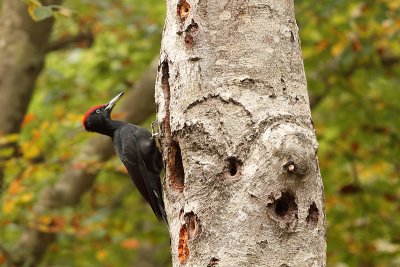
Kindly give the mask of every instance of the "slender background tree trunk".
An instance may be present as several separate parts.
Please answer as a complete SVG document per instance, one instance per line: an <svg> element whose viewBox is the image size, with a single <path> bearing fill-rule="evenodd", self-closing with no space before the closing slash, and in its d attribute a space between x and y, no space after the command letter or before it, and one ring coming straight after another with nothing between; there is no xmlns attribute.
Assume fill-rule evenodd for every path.
<svg viewBox="0 0 400 267"><path fill-rule="evenodd" d="M54 20L50 18L40 22L34 22L28 13L27 6L23 1L9 0L4 0L1 7L0 20L0 107L2 107L0 114L0 136L18 132L27 109L33 92L36 80L43 67L48 43ZM2 159L0 156L0 192L3 186L3 180ZM60 4L63 0L48 0L42 2L45 4Z"/></svg>
<svg viewBox="0 0 400 267"><path fill-rule="evenodd" d="M313 266L318 267L325 266L326 258L325 224L323 186L318 166L316 138L311 118L297 24L295 20L293 1L282 0L274 1L205 1L167 0L167 13L156 90L156 101L158 105L158 118L161 126L163 153L166 162L165 199L168 217L174 266Z"/></svg>
<svg viewBox="0 0 400 267"><path fill-rule="evenodd" d="M0 114L0 133L5 134L15 132L18 130L30 100L36 79L44 65L44 60L46 53L47 45L54 21L54 19L50 18L40 22L34 22L27 12L27 5L22 1L8 0L4 0L1 10L0 17L0 88L0 106L5 107ZM44 1L53 4L60 4L62 0Z"/></svg>

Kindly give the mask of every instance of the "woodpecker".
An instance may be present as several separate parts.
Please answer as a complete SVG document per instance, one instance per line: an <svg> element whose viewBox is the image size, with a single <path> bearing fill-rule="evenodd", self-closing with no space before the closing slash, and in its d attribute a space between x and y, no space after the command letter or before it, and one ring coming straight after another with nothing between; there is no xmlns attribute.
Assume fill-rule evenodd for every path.
<svg viewBox="0 0 400 267"><path fill-rule="evenodd" d="M113 108L119 99L123 96L124 92L121 92L108 103L92 107L85 115L82 122L86 131L99 133L111 137L114 148L119 157L125 166L129 174L140 193L149 204L158 219L167 223L167 219L162 196L162 188L160 178L160 174L163 168L162 156L156 144L156 140L152 134L144 128L125 122L111 119L111 113Z"/></svg>

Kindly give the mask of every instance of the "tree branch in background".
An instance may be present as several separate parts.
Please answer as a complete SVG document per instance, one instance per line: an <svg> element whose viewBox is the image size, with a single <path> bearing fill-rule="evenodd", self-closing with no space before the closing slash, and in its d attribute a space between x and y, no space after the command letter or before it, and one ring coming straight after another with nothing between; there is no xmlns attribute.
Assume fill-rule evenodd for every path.
<svg viewBox="0 0 400 267"><path fill-rule="evenodd" d="M99 170L89 170L86 168L76 168L77 164L90 161L103 162L107 161L114 153L109 137L96 136L89 140L75 159L69 165L65 166L65 172L54 185L49 186L40 193L40 197L38 201L34 206L34 216L38 218L43 214L49 213L50 211L67 206L73 206L78 204L83 194L88 191L93 185ZM142 122L155 112L154 97L154 87L157 69L157 63L155 60L150 66L146 72L129 93L120 109L127 114L126 120L139 125ZM28 227L22 234L18 243L13 251L13 263L17 266L37 266L50 244L54 242L57 233L44 232L34 227Z"/></svg>
<svg viewBox="0 0 400 267"><path fill-rule="evenodd" d="M46 51L48 52L52 52L70 48L77 47L86 48L90 48L94 42L94 37L93 33L89 30L85 31L82 31L75 35L68 35L64 36L57 40L50 42L47 47Z"/></svg>

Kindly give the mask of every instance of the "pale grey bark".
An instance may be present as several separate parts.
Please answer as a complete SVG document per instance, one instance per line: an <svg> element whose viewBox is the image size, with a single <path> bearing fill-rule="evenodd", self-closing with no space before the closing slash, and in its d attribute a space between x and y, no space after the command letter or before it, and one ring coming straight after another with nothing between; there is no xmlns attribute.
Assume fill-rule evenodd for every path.
<svg viewBox="0 0 400 267"><path fill-rule="evenodd" d="M312 125L298 30L295 19L293 1L283 0L241 1L168 0L166 24L164 31L156 90L156 101L158 105L158 119L161 126L163 154L166 163L165 200L169 222L173 266L281 266L326 266L325 221L323 187L318 165L316 136Z"/></svg>

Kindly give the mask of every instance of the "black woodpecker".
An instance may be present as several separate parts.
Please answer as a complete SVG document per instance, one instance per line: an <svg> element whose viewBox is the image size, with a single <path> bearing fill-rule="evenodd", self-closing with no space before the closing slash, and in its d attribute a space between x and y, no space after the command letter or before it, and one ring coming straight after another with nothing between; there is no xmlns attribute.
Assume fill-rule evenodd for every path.
<svg viewBox="0 0 400 267"><path fill-rule="evenodd" d="M121 98L124 93L123 91L106 104L100 105L92 107L85 115L83 121L83 125L86 130L92 132L96 132L111 137L115 151L125 166L134 183L146 201L149 203L157 218L167 223L167 219L162 196L162 188L160 178L160 174L163 168L162 156L156 144L156 141L150 132L143 128L123 121L111 120L111 114L112 110L117 101Z"/></svg>

